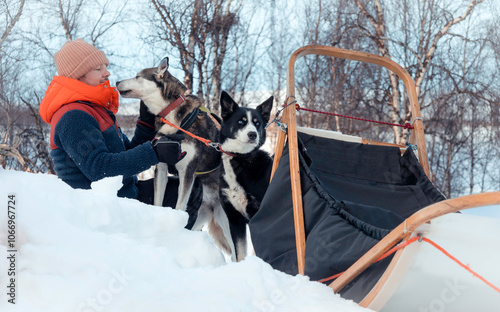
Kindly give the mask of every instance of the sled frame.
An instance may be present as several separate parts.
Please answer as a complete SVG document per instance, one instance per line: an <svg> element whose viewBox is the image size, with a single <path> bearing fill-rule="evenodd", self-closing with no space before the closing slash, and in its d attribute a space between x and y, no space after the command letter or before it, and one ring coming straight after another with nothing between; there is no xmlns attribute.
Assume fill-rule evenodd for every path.
<svg viewBox="0 0 500 312"><path fill-rule="evenodd" d="M363 62L370 63L382 66L396 74L403 82L408 92L411 115L414 121L413 126L414 128L408 141L411 144L417 146L419 161L425 173L429 176L429 169L427 155L424 138L423 125L420 113L420 109L414 82L408 72L398 64L387 58L377 55L325 46L315 45L300 47L290 57L287 70L287 90L286 107L283 112L282 123L287 124L287 133L279 131L272 170L271 181L277 168L282 155L286 139L287 139L289 148L290 166L295 236L297 250L298 270L300 274L304 275L305 261L305 232L301 190L300 179L296 119L295 110L295 106L291 105L295 100L294 69L296 61L302 57L312 54L334 57ZM370 140L363 140L363 143L382 145L390 145L399 146L391 143L373 142Z"/></svg>
<svg viewBox="0 0 500 312"><path fill-rule="evenodd" d="M325 46L312 45L299 48L290 57L287 72L287 97L282 122L287 125L287 132L280 131L278 136L271 176L271 181L277 168L282 155L285 142L288 140L293 210L298 266L298 273L304 276L305 262L305 230L301 191L295 106L291 105L295 100L294 75L294 67L297 60L302 57L312 54L334 57L380 65L393 72L403 81L408 93L411 114L414 128L408 142L417 147L419 161L426 175L430 178L430 173L424 137L424 130L414 81L405 69L390 59L377 55ZM333 282L329 286L337 293L373 263L382 255L399 242L406 240L421 226L440 216L470 208L500 204L500 191L465 196L446 200L428 206L416 212L393 230L359 259ZM368 307L379 292L391 273L403 250L397 251L387 269L376 284L359 304L364 307ZM368 144L404 147L391 143L379 142L365 139L361 139L361 144Z"/></svg>

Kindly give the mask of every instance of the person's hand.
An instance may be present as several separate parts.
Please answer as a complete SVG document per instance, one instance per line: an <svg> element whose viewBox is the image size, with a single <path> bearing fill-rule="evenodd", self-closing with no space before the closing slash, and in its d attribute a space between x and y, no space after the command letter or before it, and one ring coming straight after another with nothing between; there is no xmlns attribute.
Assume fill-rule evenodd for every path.
<svg viewBox="0 0 500 312"><path fill-rule="evenodd" d="M155 127L155 115L150 112L149 111L147 107L141 99L140 103L139 120L140 121L146 124L152 128L154 129Z"/></svg>
<svg viewBox="0 0 500 312"><path fill-rule="evenodd" d="M153 148L155 151L160 162L165 163L169 165L174 165L186 156L186 152L181 152L181 142L184 138L184 134L169 134L171 135L166 135L152 141Z"/></svg>

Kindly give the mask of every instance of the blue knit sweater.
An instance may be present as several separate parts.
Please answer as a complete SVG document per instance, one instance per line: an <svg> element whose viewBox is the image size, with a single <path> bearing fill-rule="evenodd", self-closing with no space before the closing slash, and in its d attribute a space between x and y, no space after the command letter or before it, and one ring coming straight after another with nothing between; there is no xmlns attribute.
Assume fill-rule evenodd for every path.
<svg viewBox="0 0 500 312"><path fill-rule="evenodd" d="M131 141L123 134L117 125L114 114L100 106L92 106L92 109L99 111L108 125L103 127L103 120L98 120L89 113L79 109L73 109L64 113L52 129L52 138L53 148L51 152L57 175L64 181L74 188L89 189L92 182L108 177L123 175L123 186L118 192L118 197L137 198L138 194L136 174L145 170L158 163L158 159L150 141L154 136L154 130L138 123L133 137Z"/></svg>

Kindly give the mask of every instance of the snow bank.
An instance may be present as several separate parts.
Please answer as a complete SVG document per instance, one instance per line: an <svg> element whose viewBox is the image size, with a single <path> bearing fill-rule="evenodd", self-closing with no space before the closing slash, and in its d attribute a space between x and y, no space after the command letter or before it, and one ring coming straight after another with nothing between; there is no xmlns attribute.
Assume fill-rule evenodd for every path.
<svg viewBox="0 0 500 312"><path fill-rule="evenodd" d="M0 216L0 311L234 311L368 311L334 294L330 288L301 276L291 276L275 270L258 258L250 256L243 262L226 264L224 257L206 233L184 230L188 215L174 210L146 205L134 200L118 198L112 195L119 186L119 179L109 179L93 184L93 190L74 190L54 176L4 170L0 168L0 197L2 202ZM15 222L15 241L9 241L8 220ZM16 209L8 208L8 195L14 195ZM15 297L15 304L8 302Z"/></svg>

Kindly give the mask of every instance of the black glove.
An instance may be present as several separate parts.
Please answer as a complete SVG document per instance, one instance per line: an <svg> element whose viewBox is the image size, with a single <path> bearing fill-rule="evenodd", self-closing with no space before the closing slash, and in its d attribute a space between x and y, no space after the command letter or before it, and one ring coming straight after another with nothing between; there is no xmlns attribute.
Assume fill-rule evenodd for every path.
<svg viewBox="0 0 500 312"><path fill-rule="evenodd" d="M165 163L169 165L174 165L186 156L186 152L181 152L181 147L180 143L184 138L184 134L171 134L169 135L163 136L158 139L154 139L152 142L154 149L160 162Z"/></svg>
<svg viewBox="0 0 500 312"><path fill-rule="evenodd" d="M155 129L155 115L150 112L149 111L147 107L141 99L140 103L139 120L152 128Z"/></svg>

